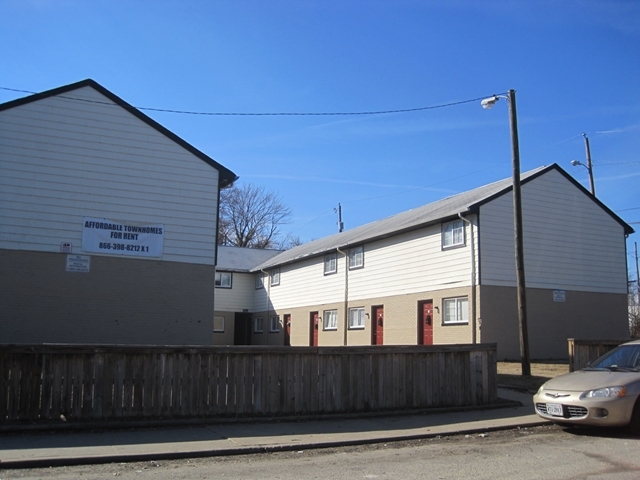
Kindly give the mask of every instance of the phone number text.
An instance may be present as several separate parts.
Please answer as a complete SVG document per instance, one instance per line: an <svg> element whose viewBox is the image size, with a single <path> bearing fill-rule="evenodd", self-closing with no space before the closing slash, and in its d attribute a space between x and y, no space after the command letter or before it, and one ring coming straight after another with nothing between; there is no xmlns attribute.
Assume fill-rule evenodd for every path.
<svg viewBox="0 0 640 480"><path fill-rule="evenodd" d="M114 243L109 243L99 242L99 249L108 250L124 251L133 252L149 252L149 246L135 245L124 244Z"/></svg>

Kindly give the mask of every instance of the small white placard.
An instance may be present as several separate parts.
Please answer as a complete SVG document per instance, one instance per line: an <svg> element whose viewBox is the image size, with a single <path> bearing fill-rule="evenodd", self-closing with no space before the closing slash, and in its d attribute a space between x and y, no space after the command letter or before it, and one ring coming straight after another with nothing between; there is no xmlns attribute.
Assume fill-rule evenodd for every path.
<svg viewBox="0 0 640 480"><path fill-rule="evenodd" d="M90 270L90 256L80 255L67 255L66 270L68 272L75 272L88 273Z"/></svg>
<svg viewBox="0 0 640 480"><path fill-rule="evenodd" d="M72 250L73 246L71 242L62 242L60 245L60 252L63 253L72 253Z"/></svg>
<svg viewBox="0 0 640 480"><path fill-rule="evenodd" d="M564 290L554 290L553 292L553 296L554 302L565 302L566 300L566 295Z"/></svg>

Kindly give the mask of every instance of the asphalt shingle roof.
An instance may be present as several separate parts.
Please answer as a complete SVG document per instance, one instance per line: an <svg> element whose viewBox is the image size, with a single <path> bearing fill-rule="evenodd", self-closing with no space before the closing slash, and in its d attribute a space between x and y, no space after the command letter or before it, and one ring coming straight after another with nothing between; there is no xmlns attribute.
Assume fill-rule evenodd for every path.
<svg viewBox="0 0 640 480"><path fill-rule="evenodd" d="M457 217L459 213L473 213L483 204L499 196L511 191L513 183L512 178L508 178L468 191L401 213L295 247L269 259L254 268L253 271L272 268L281 265L333 252L338 248L348 248L420 228ZM545 166L520 174L522 184L553 169L558 171L578 187L588 193L585 189L556 164ZM598 200L594 198L597 203L606 210L624 226L627 233L634 231Z"/></svg>
<svg viewBox="0 0 640 480"><path fill-rule="evenodd" d="M282 250L278 250L256 249L239 247L223 246L218 246L218 253L217 270L235 272L249 272L255 267L282 252Z"/></svg>

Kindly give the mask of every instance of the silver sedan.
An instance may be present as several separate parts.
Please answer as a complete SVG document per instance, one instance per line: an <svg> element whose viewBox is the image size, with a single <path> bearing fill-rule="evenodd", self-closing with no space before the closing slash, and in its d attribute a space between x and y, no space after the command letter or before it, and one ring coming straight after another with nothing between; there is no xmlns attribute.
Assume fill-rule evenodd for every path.
<svg viewBox="0 0 640 480"><path fill-rule="evenodd" d="M542 418L564 425L617 426L629 426L632 431L640 432L640 339L619 346L592 362L584 369L554 378L543 384L533 398L536 413Z"/></svg>

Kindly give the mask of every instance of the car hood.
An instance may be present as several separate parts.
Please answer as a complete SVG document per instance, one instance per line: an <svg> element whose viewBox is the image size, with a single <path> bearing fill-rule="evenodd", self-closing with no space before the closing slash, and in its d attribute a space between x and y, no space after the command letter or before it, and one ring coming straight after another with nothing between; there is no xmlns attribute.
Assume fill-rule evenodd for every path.
<svg viewBox="0 0 640 480"><path fill-rule="evenodd" d="M599 371L577 371L554 378L544 384L544 390L571 391L584 391L613 386L626 386L632 383L640 382L640 372L621 372Z"/></svg>

